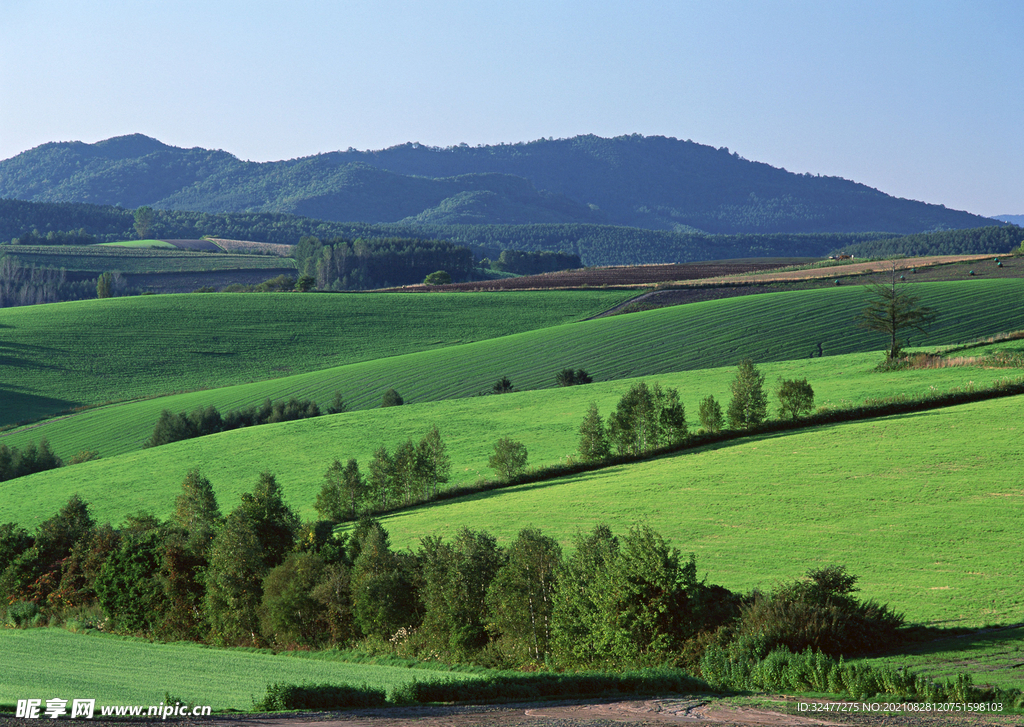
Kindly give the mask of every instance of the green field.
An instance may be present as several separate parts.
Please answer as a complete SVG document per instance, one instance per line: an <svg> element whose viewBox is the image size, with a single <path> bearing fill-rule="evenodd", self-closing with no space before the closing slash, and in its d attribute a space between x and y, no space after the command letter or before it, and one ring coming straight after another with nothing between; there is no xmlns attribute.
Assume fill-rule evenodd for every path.
<svg viewBox="0 0 1024 727"><path fill-rule="evenodd" d="M3 482L0 519L34 527L77 492L90 503L96 520L117 523L142 509L167 517L187 470L199 466L214 484L223 513L232 510L265 469L275 473L289 504L306 520L315 517L313 504L330 460L356 457L364 469L377 446L393 447L438 425L453 462L453 486L492 477L486 460L496 439L507 435L527 444L532 467L563 462L576 451L579 424L592 401L607 415L636 376L679 388L692 430L697 428L697 403L711 393L725 406L738 359L754 358L772 392L780 379L809 379L819 405L859 405L866 399L986 386L1022 371L971 366L877 373L885 338L854 326L868 292L856 286L732 298L593 320L585 319L628 298L631 293L602 291L404 295L373 294L152 296L0 310L0 421L11 422L86 404L126 400L0 434L0 443L22 447L45 436L64 459L82 449L99 450L99 460ZM1024 397L1017 396L897 416L753 436L651 460L497 490L398 512L382 518L395 546L415 548L424 535L453 534L462 526L489 531L507 545L521 528L533 525L568 547L577 532L605 522L620 535L636 524L647 524L696 557L700 576L738 591L768 588L820 566L841 563L860 578L860 596L889 603L915 623L963 627L1024 622L1024 597L1020 588ZM61 655L88 642L100 656L81 674L32 672L10 689L119 689L114 664L138 664L148 647L155 697L110 692L109 702L158 703L165 691L190 700L243 708L291 658L39 631L0 633L0 650L20 658L45 649ZM1024 327L1022 279L919 284L916 289L940 317L927 337L911 331L912 344L934 348ZM142 450L162 409L236 408L294 396L327 404L337 389L354 410L343 414L229 432ZM278 680L354 681L394 687L387 674L365 676L367 667L312 660L338 672L286 672ZM995 665L1018 663L1019 633L1002 646L967 646ZM564 367L587 368L597 383L556 389L554 375ZM957 660L937 646L914 663L944 676ZM386 388L397 387L408 403L402 408L374 409ZM481 397L501 375L512 378L518 393ZM1024 351L1024 340L964 352ZM0 666L0 703L26 697L4 691L11 682ZM189 659L212 671L185 682ZM222 659L268 658L267 664ZM87 672L91 683L70 683Z"/></svg>
<svg viewBox="0 0 1024 727"><path fill-rule="evenodd" d="M19 386L0 389L9 422L98 402L271 379L261 384L138 403L119 409L88 412L8 435L10 444L23 444L46 436L60 454L91 448L107 456L141 447L163 407L180 411L213 404L222 410L258 404L266 398L305 397L326 404L338 389L353 408L376 407L384 390L394 387L411 403L471 396L487 391L501 376L508 376L520 390L553 387L555 373L563 367L585 367L598 382L708 368L750 357L759 362L808 358L821 345L826 356L882 348L879 335L856 328L852 319L864 300L864 290L848 288L741 297L562 325L602 310L629 293L589 292L434 294L425 297L364 294L309 296L155 296L129 301L89 301L67 311L74 328L61 331L54 308L36 317L16 309L0 313L14 355L0 366L0 374ZM922 285L933 305L947 312L926 342L950 343L1024 327L1024 312L1016 302L1024 280ZM526 305L505 306L511 295ZM299 370L310 374L277 379ZM437 349L405 357L400 353ZM80 351L101 351L92 357Z"/></svg>
<svg viewBox="0 0 1024 727"><path fill-rule="evenodd" d="M268 683L321 683L363 685L390 692L410 682L481 678L475 674L346 663L325 658L305 658L233 649L216 649L188 643L156 644L140 639L127 639L99 634L76 634L59 629L0 630L0 704L12 705L20 699L60 699L96 698L97 713L101 705L158 705L164 701L165 694L216 710L251 710L253 697L263 698Z"/></svg>
<svg viewBox="0 0 1024 727"><path fill-rule="evenodd" d="M44 267L64 268L69 271L101 273L114 270L127 274L237 270L252 270L293 268L295 264L293 259L273 256L262 256L191 251L176 248L158 249L152 246L98 245L72 246L36 246L26 245L7 248L4 252L23 264Z"/></svg>
<svg viewBox="0 0 1024 727"><path fill-rule="evenodd" d="M103 246L143 249L166 249L175 250L180 249L171 243L162 240L150 239L144 239L142 240L133 240L104 243L98 243Z"/></svg>
<svg viewBox="0 0 1024 727"><path fill-rule="evenodd" d="M1020 587L1020 543L1024 535L1024 491L1018 474L1024 467L1024 397L1014 397L913 414L761 436L655 460L491 492L383 517L395 545L414 545L424 534L453 533L461 526L486 529L506 543L523 527L533 526L566 544L577 530L607 522L619 534L640 522L666 535L683 551L696 553L701 574L732 589L768 588L781 579L794 579L813 567L842 563L861 578L862 596L893 604L912 621L963 627L1024 621L1024 592Z"/></svg>
<svg viewBox="0 0 1024 727"><path fill-rule="evenodd" d="M0 405L0 424L47 416L70 408L181 391L222 387L469 342L573 321L597 314L630 297L625 291L557 291L540 293L392 295L382 294L239 294L147 296L71 302L0 310Z"/></svg>
<svg viewBox="0 0 1024 727"><path fill-rule="evenodd" d="M1020 441L1024 397L1014 397L913 414L753 437L659 459L472 496L385 516L384 522L398 546L415 546L423 535L455 532L461 525L489 530L506 543L524 526L535 526L567 545L577 529L607 521L620 534L636 523L647 524L671 538L684 552L693 551L712 582L743 590L798 576L811 567L840 562L862 577L863 595L895 603L913 621L969 626L1023 619L1024 600L1018 587L1019 542L1024 533L1023 491L1016 473L1024 466L1024 447ZM17 520L30 527L53 513L72 491L91 501L97 519L116 521L143 508L166 517L188 468L199 465L215 485L223 511L233 509L264 468L275 472L290 504L308 519L329 460L356 457L365 465L374 448L421 436L431 424L439 424L453 460L453 480L458 483L490 475L485 463L491 445L499 436L514 436L528 445L532 464L556 463L576 448L576 429L591 399L609 412L628 381L366 411L224 433L21 478L5 483L0 521ZM861 355L763 366L769 380L807 376L819 393L819 403L857 401L896 390L915 392L994 380L1007 371L957 368L876 374L868 372L871 355ZM694 401L709 392L724 400L732 368L659 377L664 384L679 386L693 420Z"/></svg>

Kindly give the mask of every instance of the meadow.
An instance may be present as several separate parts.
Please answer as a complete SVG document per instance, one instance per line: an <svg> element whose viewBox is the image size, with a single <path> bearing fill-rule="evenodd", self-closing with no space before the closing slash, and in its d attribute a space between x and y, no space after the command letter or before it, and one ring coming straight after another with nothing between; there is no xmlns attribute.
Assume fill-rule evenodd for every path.
<svg viewBox="0 0 1024 727"><path fill-rule="evenodd" d="M396 388L409 403L475 396L489 391L496 380L507 375L519 391L555 387L555 374L564 367L585 368L598 382L705 369L736 363L745 356L759 362L807 359L821 350L825 357L882 348L885 337L856 327L856 314L866 298L864 289L845 288L747 296L572 323L628 294L611 292L544 292L484 294L274 296L270 295L154 296L152 305L88 306L72 311L79 322L72 331L58 331L50 315L42 320L10 315L12 350L23 354L0 367L21 388L0 390L9 405L7 422L15 421L13 411L56 412L89 402L178 390L210 389L249 380L262 383L180 395L85 412L5 434L4 442L18 447L45 436L63 457L87 448L108 457L142 447L164 407L178 412L213 405L222 410L257 405L267 398L307 397L326 405L339 390L352 410L376 407L387 388ZM1024 327L1024 313L1014 301L1024 290L1024 281L981 281L922 286L928 301L945 313L921 345L956 342ZM107 351L91 357L79 352L99 346ZM502 308L506 295L526 304ZM48 332L53 345L43 347ZM284 378L291 371L309 372Z"/></svg>
<svg viewBox="0 0 1024 727"><path fill-rule="evenodd" d="M325 658L302 658L252 650L213 648L191 643L155 644L143 639L124 638L96 633L78 634L60 629L36 629L20 630L0 629L0 704L13 705L20 699L96 698L97 714L100 705L159 705L167 693L192 705L211 705L215 711L252 709L253 697L262 698L269 683L343 683L386 690L387 694L413 681L439 681L483 678L479 674L341 662Z"/></svg>
<svg viewBox="0 0 1024 727"><path fill-rule="evenodd" d="M206 389L268 379L489 338L579 320L608 309L631 294L620 291L554 291L523 296L515 293L500 295L433 294L422 296L371 294L203 294L131 297L0 309L0 425L52 415L71 408L187 390ZM510 306L509 295L520 295Z"/></svg>
<svg viewBox="0 0 1024 727"><path fill-rule="evenodd" d="M620 534L638 522L652 526L685 552L695 551L702 574L732 589L764 588L818 566L841 562L861 577L865 596L895 603L914 621L973 626L1024 618L1024 601L1017 587L1017 544L1024 533L1024 513L1018 505L1024 493L1015 475L1024 464L1024 445L1020 445L1021 396L919 413L754 436L638 463L472 495L382 517L396 545L414 547L425 534L452 534L461 526L488 530L507 544L523 526L538 527L567 546L577 530L608 522ZM308 520L330 459L355 457L365 467L376 446L392 448L407 437L418 439L432 424L439 424L453 462L453 485L493 476L485 464L494 440L509 435L527 444L533 465L554 464L575 452L578 425L592 400L607 414L631 382L618 382L404 406L401 410L376 409L228 432L28 476L4 483L0 521L16 520L30 527L49 516L75 491L91 503L96 519L115 522L142 509L167 517L187 470L196 465L213 481L223 511L234 508L265 468L275 472L290 505ZM1008 375L1006 370L963 367L878 373L871 371L875 353L762 365L769 387L780 378L809 378L821 404L861 403L863 398L985 385ZM726 402L733 367L681 373L654 379L679 388L694 427L696 401L709 393Z"/></svg>

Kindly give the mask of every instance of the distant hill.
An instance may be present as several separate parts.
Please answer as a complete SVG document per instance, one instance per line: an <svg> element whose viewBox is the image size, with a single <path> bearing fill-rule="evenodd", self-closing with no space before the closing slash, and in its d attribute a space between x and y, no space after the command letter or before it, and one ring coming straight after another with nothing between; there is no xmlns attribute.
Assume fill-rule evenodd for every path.
<svg viewBox="0 0 1024 727"><path fill-rule="evenodd" d="M995 215L992 219L1010 223L1020 226L1024 226L1024 215Z"/></svg>
<svg viewBox="0 0 1024 727"><path fill-rule="evenodd" d="M882 232L903 234L991 225L991 219L920 202L895 198L861 184L839 178L796 174L743 158L730 151L666 137L623 136L611 139L589 136L489 146L436 148L411 143L378 151L340 151L280 162L245 162L224 151L175 148L140 134L95 143L59 142L44 144L0 163L0 198L47 202L73 202L207 212L259 212L296 214L330 221L443 225L568 223L613 225L693 233L736 234Z"/></svg>

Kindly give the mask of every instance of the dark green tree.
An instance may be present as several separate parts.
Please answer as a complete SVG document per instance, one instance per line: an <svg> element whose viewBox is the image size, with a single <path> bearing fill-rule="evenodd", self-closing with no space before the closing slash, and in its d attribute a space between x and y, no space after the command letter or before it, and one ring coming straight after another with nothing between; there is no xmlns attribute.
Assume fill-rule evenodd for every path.
<svg viewBox="0 0 1024 727"><path fill-rule="evenodd" d="M724 419L721 407L715 398L710 395L701 400L699 407L699 417L702 427L706 432L715 433L719 432L722 428L724 424Z"/></svg>
<svg viewBox="0 0 1024 727"><path fill-rule="evenodd" d="M231 513L213 541L210 551L208 568L205 574L206 593L204 602L206 614L214 640L225 643L255 645L261 642L259 618L262 599L262 582L269 569L259 534L259 526L241 505Z"/></svg>
<svg viewBox="0 0 1024 727"><path fill-rule="evenodd" d="M514 386L511 381L507 376L503 376L500 380L496 382L492 388L492 392L496 394L501 394L510 393L514 390Z"/></svg>
<svg viewBox="0 0 1024 727"><path fill-rule="evenodd" d="M814 408L814 394L813 389L806 378L801 380L785 380L781 382L777 394L779 401L779 412L780 418L790 417L795 420L802 415L812 412Z"/></svg>
<svg viewBox="0 0 1024 727"><path fill-rule="evenodd" d="M634 455L642 454L661 447L675 444L686 438L688 431L684 409L679 399L678 390L671 388L664 390L656 382L653 387L648 387L645 381L635 384L623 395L609 419L609 438L621 454Z"/></svg>
<svg viewBox="0 0 1024 727"><path fill-rule="evenodd" d="M136 209L134 213L134 229L139 239L149 239L155 216L154 210L148 206L143 206Z"/></svg>
<svg viewBox="0 0 1024 727"><path fill-rule="evenodd" d="M97 278L97 298L108 298L113 297L113 274L109 272L104 272Z"/></svg>
<svg viewBox="0 0 1024 727"><path fill-rule="evenodd" d="M734 429L747 429L755 427L761 424L767 416L767 396L764 390L764 375L760 373L750 359L745 359L739 363L736 377L731 384L732 397L727 412L729 426Z"/></svg>
<svg viewBox="0 0 1024 727"><path fill-rule="evenodd" d="M379 526L367 528L359 546L359 554L354 561L351 574L352 607L355 623L363 634L381 639L389 639L402 629L416 626L420 618L419 601L413 578L406 563L391 550L387 533Z"/></svg>
<svg viewBox="0 0 1024 727"><path fill-rule="evenodd" d="M580 436L578 448L581 459L586 462L592 462L599 461L609 456L610 448L606 429L596 403L591 403L586 417L581 424L579 430Z"/></svg>
<svg viewBox="0 0 1024 727"><path fill-rule="evenodd" d="M561 563L561 548L555 540L542 534L537 529L525 529L520 532L508 551L507 561L497 573L487 592L487 601L492 618L493 627L500 636L503 651L519 660L528 659L539 663L549 654L552 635L552 619L557 576Z"/></svg>
<svg viewBox="0 0 1024 727"><path fill-rule="evenodd" d="M449 654L454 660L466 659L475 651L485 645L488 639L485 627L488 621L486 602L487 589L504 561L503 554L493 536L483 532L474 532L463 526L450 544L440 538L431 536L424 539L418 554L422 575L421 598L424 608L423 620L419 632L428 647Z"/></svg>
<svg viewBox="0 0 1024 727"><path fill-rule="evenodd" d="M269 571L263 581L262 588L263 593L260 616L263 636L269 642L284 645L296 644L314 646L322 644L326 636L326 605L315 597L314 592L320 582L326 566L322 558L314 553L291 552L282 564Z"/></svg>
<svg viewBox="0 0 1024 727"><path fill-rule="evenodd" d="M223 519L210 481L200 473L199 469L191 469L182 483L182 492L177 496L175 511L172 517L173 522L188 534L188 545L198 554L204 556L208 550L216 533L223 524Z"/></svg>
<svg viewBox="0 0 1024 727"><path fill-rule="evenodd" d="M553 598L552 629L552 649L557 662L575 668L590 666L612 667L605 641L606 606L604 600L610 586L609 574L618 557L619 543L607 525L598 525L590 534L576 533L572 554L562 562L556 581L557 585Z"/></svg>
<svg viewBox="0 0 1024 727"><path fill-rule="evenodd" d="M330 405L327 409L327 414L335 414L347 412L348 408L342 396L340 391L335 391L334 396Z"/></svg>
<svg viewBox="0 0 1024 727"><path fill-rule="evenodd" d="M395 389L391 388L386 391L382 397L381 408L396 406L400 406L404 404L404 400L401 396Z"/></svg>
<svg viewBox="0 0 1024 727"><path fill-rule="evenodd" d="M506 480L511 480L525 469L528 459L528 450L522 443L503 436L495 443L493 452L488 461L488 466L493 469Z"/></svg>
<svg viewBox="0 0 1024 727"><path fill-rule="evenodd" d="M451 461L445 444L436 425L434 425L420 441L416 449L417 477L422 482L425 498L436 496L441 485L446 483L450 480L451 472Z"/></svg>
<svg viewBox="0 0 1024 727"><path fill-rule="evenodd" d="M244 493L241 498L240 510L244 511L255 527L261 546L267 569L275 567L283 561L288 551L292 549L299 524L299 519L292 509L283 501L283 495L274 475L266 471L261 473L259 481L252 493Z"/></svg>

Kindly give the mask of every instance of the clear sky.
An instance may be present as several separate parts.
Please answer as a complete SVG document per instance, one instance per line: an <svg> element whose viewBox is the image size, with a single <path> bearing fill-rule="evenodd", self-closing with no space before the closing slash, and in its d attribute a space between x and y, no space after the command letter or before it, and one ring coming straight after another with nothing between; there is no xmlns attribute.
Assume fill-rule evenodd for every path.
<svg viewBox="0 0 1024 727"><path fill-rule="evenodd" d="M983 214L1024 214L1024 3L1020 0L786 0L544 1L430 0L197 0L0 0L0 160L48 141L92 141L139 132L176 146L218 148L258 162L348 148L377 149L412 141L441 146L509 142L591 133L606 136L634 133L671 136L734 150L744 157L797 171L843 176L900 196Z"/></svg>

